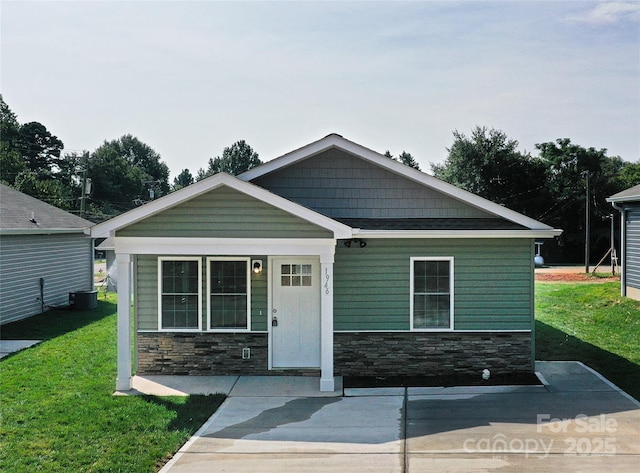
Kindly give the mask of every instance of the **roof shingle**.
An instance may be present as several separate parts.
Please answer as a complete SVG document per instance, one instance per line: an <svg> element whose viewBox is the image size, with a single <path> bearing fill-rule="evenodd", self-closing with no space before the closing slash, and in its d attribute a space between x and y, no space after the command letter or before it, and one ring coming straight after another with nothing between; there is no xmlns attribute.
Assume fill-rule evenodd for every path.
<svg viewBox="0 0 640 473"><path fill-rule="evenodd" d="M37 233L40 229L44 234L53 230L76 230L81 231L85 228L91 227L93 223L14 189L4 184L0 184L0 230L24 230Z"/></svg>
<svg viewBox="0 0 640 473"><path fill-rule="evenodd" d="M615 194L607 199L609 201L617 201L634 200L638 200L640 197L640 184L632 187Z"/></svg>

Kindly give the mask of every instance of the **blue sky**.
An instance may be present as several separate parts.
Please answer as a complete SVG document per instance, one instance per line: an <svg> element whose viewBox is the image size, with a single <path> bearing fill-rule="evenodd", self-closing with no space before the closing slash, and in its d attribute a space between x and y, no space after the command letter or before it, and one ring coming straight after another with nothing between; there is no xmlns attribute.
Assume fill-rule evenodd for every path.
<svg viewBox="0 0 640 473"><path fill-rule="evenodd" d="M93 150L103 142L130 132L159 152L174 176L186 167L194 173L235 141L245 139L266 161L334 132L377 151L411 152L424 170L446 158L454 129L468 134L475 125L498 128L520 143L520 150L535 153L534 144L566 137L585 147L604 148L628 161L640 160L640 2L515 1L511 2L165 2L13 2L1 1L1 92L20 122L40 121L71 150Z"/></svg>

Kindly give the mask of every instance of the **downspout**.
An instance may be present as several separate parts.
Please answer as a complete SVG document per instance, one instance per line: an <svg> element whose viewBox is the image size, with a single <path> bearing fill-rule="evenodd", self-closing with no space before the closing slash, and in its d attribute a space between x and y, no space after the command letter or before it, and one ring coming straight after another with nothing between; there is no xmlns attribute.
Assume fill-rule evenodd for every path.
<svg viewBox="0 0 640 473"><path fill-rule="evenodd" d="M626 273L625 269L626 265L626 251L625 253L626 245L626 211L625 207L619 205L614 202L611 202L612 207L620 212L621 216L621 228L620 254L619 258L620 262L621 286L621 296L626 297Z"/></svg>
<svg viewBox="0 0 640 473"><path fill-rule="evenodd" d="M91 231L89 227L85 227L83 230L83 234L88 237L90 241L89 246L89 276L88 280L89 282L88 286L88 290L91 291L95 289L95 280L94 276L95 272L95 239L91 235Z"/></svg>
<svg viewBox="0 0 640 473"><path fill-rule="evenodd" d="M535 372L536 370L535 362L536 358L535 354L536 352L536 328L535 305L535 265L534 256L536 252L535 249L535 240L533 238L531 248L532 250L529 259L532 274L530 287L531 319L531 363L532 371Z"/></svg>
<svg viewBox="0 0 640 473"><path fill-rule="evenodd" d="M41 309L41 314L45 312L44 291L45 279L42 277L39 278L40 297Z"/></svg>

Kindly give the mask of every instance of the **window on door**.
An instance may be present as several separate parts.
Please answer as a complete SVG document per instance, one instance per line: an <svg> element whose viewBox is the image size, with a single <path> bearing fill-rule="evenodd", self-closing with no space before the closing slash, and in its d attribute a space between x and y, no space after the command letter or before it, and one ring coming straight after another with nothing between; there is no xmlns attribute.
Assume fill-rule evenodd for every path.
<svg viewBox="0 0 640 473"><path fill-rule="evenodd" d="M312 264L281 264L281 286L312 286Z"/></svg>
<svg viewBox="0 0 640 473"><path fill-rule="evenodd" d="M207 258L208 270L208 296L209 302L208 306L209 328L213 330L248 330L250 326L250 284L249 259L221 259Z"/></svg>
<svg viewBox="0 0 640 473"><path fill-rule="evenodd" d="M442 330L453 329L453 273L453 257L439 258L417 258L411 258L411 330Z"/></svg>
<svg viewBox="0 0 640 473"><path fill-rule="evenodd" d="M201 299L201 258L166 258L158 259L159 271L159 310L160 326L162 330L196 330L200 328Z"/></svg>

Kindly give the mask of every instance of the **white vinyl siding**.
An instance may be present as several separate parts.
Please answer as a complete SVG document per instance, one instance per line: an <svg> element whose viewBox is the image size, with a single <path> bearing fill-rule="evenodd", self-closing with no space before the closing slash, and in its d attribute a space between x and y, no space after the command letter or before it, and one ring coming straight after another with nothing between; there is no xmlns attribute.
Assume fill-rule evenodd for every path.
<svg viewBox="0 0 640 473"><path fill-rule="evenodd" d="M640 209L634 206L628 209L626 213L626 235L624 260L625 280L626 286L631 288L640 289Z"/></svg>
<svg viewBox="0 0 640 473"><path fill-rule="evenodd" d="M436 258L422 257L412 257L410 270L411 290L410 310L411 314L411 330L453 330L454 296L454 262L453 257L440 257Z"/></svg>
<svg viewBox="0 0 640 473"><path fill-rule="evenodd" d="M12 322L38 314L56 306L66 306L69 302L69 292L88 291L93 289L93 246L91 238L82 234L52 234L50 235L1 235L0 240L0 324Z"/></svg>

